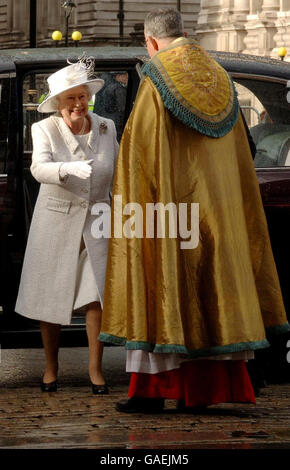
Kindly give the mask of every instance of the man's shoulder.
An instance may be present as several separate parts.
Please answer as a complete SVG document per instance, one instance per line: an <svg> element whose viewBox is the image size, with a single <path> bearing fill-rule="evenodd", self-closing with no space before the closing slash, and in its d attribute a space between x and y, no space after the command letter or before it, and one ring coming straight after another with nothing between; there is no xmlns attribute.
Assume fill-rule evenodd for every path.
<svg viewBox="0 0 290 470"><path fill-rule="evenodd" d="M137 98L141 91L144 93L155 94L156 92L158 93L157 87L156 86L153 81L149 76L145 75L143 75L140 82L137 94Z"/></svg>
<svg viewBox="0 0 290 470"><path fill-rule="evenodd" d="M135 102L135 106L139 106L141 101L143 104L153 102L160 107L160 106L164 106L164 104L161 98L161 95L156 85L152 79L148 76L144 75L140 83L137 94Z"/></svg>

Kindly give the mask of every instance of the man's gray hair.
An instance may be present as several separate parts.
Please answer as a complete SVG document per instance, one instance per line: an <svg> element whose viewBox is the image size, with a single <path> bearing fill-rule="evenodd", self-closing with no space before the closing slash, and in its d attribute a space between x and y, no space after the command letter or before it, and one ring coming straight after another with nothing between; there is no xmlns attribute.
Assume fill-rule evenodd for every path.
<svg viewBox="0 0 290 470"><path fill-rule="evenodd" d="M174 37L174 38L179 37L184 35L184 24L180 12L175 9L171 8L156 8L148 13L145 19L144 26L144 30L145 36L149 36L154 37L158 39Z"/></svg>

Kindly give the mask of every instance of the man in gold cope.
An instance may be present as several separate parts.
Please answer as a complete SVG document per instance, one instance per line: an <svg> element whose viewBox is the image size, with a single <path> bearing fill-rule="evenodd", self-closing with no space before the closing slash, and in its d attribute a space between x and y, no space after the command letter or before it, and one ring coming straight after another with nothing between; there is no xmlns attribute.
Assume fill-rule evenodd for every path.
<svg viewBox="0 0 290 470"><path fill-rule="evenodd" d="M148 238L114 238L110 240L103 316L100 340L127 346L126 370L131 373L129 399L117 403L117 410L125 412L154 412L163 410L164 399L176 399L180 409L201 407L227 402L255 403L255 397L245 361L253 357L255 350L267 347L266 331L269 327L272 333L289 330L270 244L266 222L251 154L234 87L229 76L196 41L185 38L180 13L172 9L157 9L148 14L145 21L145 39L151 60L143 66L143 77L134 107L123 134L115 177L114 195L122 195L123 205L132 202L140 204L145 215L146 203L187 203L190 211L191 203L199 203L199 244L193 249L181 249L181 237ZM123 222L129 218L124 215Z"/></svg>

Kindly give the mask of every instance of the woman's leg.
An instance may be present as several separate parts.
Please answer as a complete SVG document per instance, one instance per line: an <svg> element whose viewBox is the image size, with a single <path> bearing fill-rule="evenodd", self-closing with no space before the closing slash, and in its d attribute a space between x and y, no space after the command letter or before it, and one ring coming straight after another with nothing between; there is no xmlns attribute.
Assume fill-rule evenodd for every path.
<svg viewBox="0 0 290 470"><path fill-rule="evenodd" d="M46 365L43 380L44 383L49 383L55 381L57 377L58 367L58 355L59 345L60 339L61 325L44 322L42 321L40 324L42 338L46 359Z"/></svg>
<svg viewBox="0 0 290 470"><path fill-rule="evenodd" d="M102 371L103 343L98 340L99 335L101 326L101 318L102 312L101 307L99 302L93 302L88 304L86 312L86 327L88 339L89 351L89 375L92 383L97 385L101 385L105 384L105 382Z"/></svg>

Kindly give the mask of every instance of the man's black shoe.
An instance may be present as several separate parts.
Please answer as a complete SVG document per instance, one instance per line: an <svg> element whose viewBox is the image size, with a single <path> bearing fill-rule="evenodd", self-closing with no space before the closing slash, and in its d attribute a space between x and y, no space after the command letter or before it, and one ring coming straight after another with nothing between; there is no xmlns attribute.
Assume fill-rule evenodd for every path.
<svg viewBox="0 0 290 470"><path fill-rule="evenodd" d="M163 411L164 405L164 399L160 398L149 398L133 397L126 400L122 400L116 403L116 410L121 412L130 413L159 413Z"/></svg>

